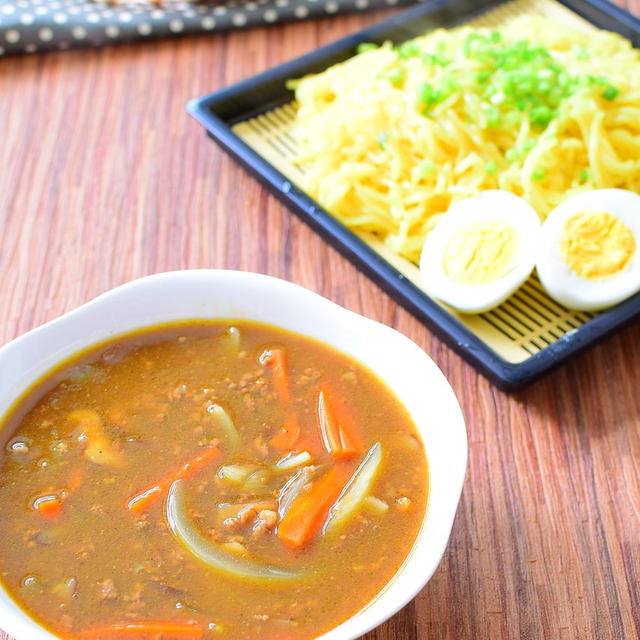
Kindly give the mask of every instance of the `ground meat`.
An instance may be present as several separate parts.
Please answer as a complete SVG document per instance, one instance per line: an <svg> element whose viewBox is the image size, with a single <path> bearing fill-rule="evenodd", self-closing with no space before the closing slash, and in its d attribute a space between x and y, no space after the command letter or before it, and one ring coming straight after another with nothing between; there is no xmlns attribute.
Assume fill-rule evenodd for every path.
<svg viewBox="0 0 640 640"><path fill-rule="evenodd" d="M259 535L274 528L277 521L277 504L274 502L264 502L260 503L250 503L240 508L236 516L224 519L223 525L229 530L235 532L247 527L251 524L255 536L256 529L260 528Z"/></svg>
<svg viewBox="0 0 640 640"><path fill-rule="evenodd" d="M253 441L253 445L256 450L265 458L269 455L269 448L267 443L264 438L263 434L259 434Z"/></svg>
<svg viewBox="0 0 640 640"><path fill-rule="evenodd" d="M257 539L272 531L277 524L278 516L277 512L273 510L263 509L258 514L253 527L253 537Z"/></svg>
<svg viewBox="0 0 640 640"><path fill-rule="evenodd" d="M98 582L99 594L99 598L102 600L113 600L118 598L118 592L116 588L112 579L108 578Z"/></svg>
<svg viewBox="0 0 640 640"><path fill-rule="evenodd" d="M95 550L95 545L91 542L87 542L82 544L76 552L75 556L77 560L81 561L87 559L91 555L92 555Z"/></svg>
<svg viewBox="0 0 640 640"><path fill-rule="evenodd" d="M252 522L256 515L256 508L254 504L249 504L240 509L235 517L225 519L223 523L225 527L232 531L237 531L246 526L251 522Z"/></svg>
<svg viewBox="0 0 640 640"><path fill-rule="evenodd" d="M144 606L144 602L142 599L144 588L141 582L134 583L132 591L128 594L124 594L123 600L128 603L126 607L127 611L134 611L142 609ZM151 584L155 584L152 581Z"/></svg>
<svg viewBox="0 0 640 640"><path fill-rule="evenodd" d="M70 630L73 626L73 619L71 616L67 614L63 614L60 619L60 623L65 629Z"/></svg>

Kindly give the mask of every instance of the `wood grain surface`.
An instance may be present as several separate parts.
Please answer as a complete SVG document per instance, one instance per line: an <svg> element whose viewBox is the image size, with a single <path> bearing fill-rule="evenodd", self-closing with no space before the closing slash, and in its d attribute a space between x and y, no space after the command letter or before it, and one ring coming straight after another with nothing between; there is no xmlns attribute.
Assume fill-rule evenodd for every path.
<svg viewBox="0 0 640 640"><path fill-rule="evenodd" d="M220 267L263 272L297 282L355 311L397 328L423 347L444 371L458 396L468 423L470 452L468 473L451 540L439 569L418 597L388 622L366 636L367 640L407 639L436 640L635 640L640 634L640 325L629 327L519 394L508 395L497 390L281 205L203 135L202 129L185 114L185 101L259 72L378 20L388 13L378 12L239 31L231 33L0 60L0 344L118 285L145 274L174 269ZM640 0L620 4L640 14Z"/></svg>

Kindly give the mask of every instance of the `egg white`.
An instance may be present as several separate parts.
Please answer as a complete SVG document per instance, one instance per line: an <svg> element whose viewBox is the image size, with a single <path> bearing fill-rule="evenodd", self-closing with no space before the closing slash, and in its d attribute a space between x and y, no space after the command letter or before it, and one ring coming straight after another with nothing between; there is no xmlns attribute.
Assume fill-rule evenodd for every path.
<svg viewBox="0 0 640 640"><path fill-rule="evenodd" d="M566 307L577 310L595 311L617 304L640 290L640 195L621 189L602 189L582 193L571 198L562 203L549 214L542 227L541 245L536 266L540 281L550 296ZM567 219L576 214L586 211L604 211L616 217L629 228L635 239L636 249L630 264L626 269L606 280L596 281L583 278L570 269L562 257L560 251L559 238Z"/></svg>
<svg viewBox="0 0 640 640"><path fill-rule="evenodd" d="M480 313L498 306L516 291L529 276L534 267L536 259L535 252L539 245L540 220L533 208L521 198L512 193L500 190L487 190L474 197L456 203L439 221L427 237L420 259L421 278L425 288L429 294L463 313ZM443 260L447 246L454 236L467 226L480 221L494 221L507 223L515 228L520 235L520 250L515 267L496 281L478 285L467 285L452 280L444 271Z"/></svg>

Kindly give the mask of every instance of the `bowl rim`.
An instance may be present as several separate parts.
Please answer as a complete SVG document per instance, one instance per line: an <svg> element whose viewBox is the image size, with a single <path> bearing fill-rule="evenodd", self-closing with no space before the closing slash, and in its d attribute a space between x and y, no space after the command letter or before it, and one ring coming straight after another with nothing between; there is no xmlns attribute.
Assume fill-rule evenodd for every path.
<svg viewBox="0 0 640 640"><path fill-rule="evenodd" d="M443 460L432 459L425 441L429 473L429 492L424 519L414 545L401 567L379 594L347 620L322 635L321 640L354 640L389 618L414 598L435 572L447 545L465 478L468 450L465 422L460 406L450 385L434 361L418 345L396 330L345 308L299 285L275 277L251 272L222 269L194 269L158 273L133 280L105 292L82 305L16 338L0 348L0 420L26 388L58 363L87 347L140 328L177 320L214 318L245 319L271 324L312 337L355 358L374 372L394 391L411 415L422 438L438 445L444 453ZM448 421L438 429L425 426L425 415L433 415L434 407L422 410L419 404L424 404L422 380L405 380L409 390L394 388L405 374L398 371L392 382L369 362L350 351L351 344L362 345L375 338L376 349L365 358L379 357L379 351L403 361L399 369L409 366L428 379L430 398ZM52 640L56 637L28 616L8 594L0 582L0 616L4 630L19 640ZM303 326L296 328L287 320L283 323L252 317L264 315L271 319L275 313L279 318L291 313ZM201 314L184 300L198 300L199 295L204 300ZM266 308L265 303L275 295L282 308ZM237 297L244 292L251 294L238 305ZM174 310L169 313L155 313L156 308ZM211 305L216 306L220 313L211 315ZM406 403L409 391L413 394L411 402ZM419 424L415 417L416 408L420 416ZM122 302L128 303L123 311Z"/></svg>

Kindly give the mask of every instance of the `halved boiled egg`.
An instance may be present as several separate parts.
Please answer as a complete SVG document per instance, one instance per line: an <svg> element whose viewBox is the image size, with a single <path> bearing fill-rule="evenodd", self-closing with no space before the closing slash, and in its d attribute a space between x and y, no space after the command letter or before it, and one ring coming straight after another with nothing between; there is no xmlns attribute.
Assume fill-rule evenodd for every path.
<svg viewBox="0 0 640 640"><path fill-rule="evenodd" d="M579 194L565 201L550 213L542 226L542 240L537 263L537 270L542 284L550 296L568 308L588 311L597 310L616 304L640 290L640 196L630 191L618 189L602 189Z"/></svg>
<svg viewBox="0 0 640 640"><path fill-rule="evenodd" d="M537 214L523 199L509 192L498 190L489 190L453 205L428 235L420 257L420 271L424 287L430 295L465 313L480 313L499 305L521 286L533 269L539 244L540 222Z"/></svg>

